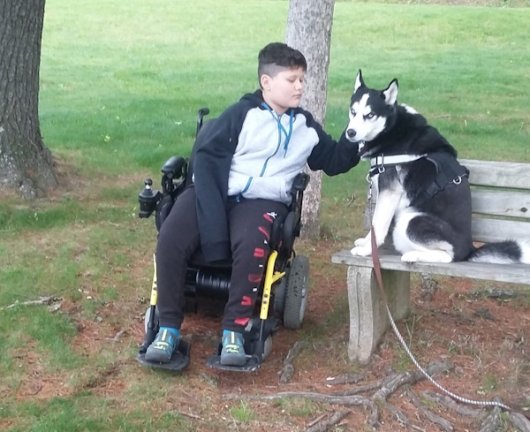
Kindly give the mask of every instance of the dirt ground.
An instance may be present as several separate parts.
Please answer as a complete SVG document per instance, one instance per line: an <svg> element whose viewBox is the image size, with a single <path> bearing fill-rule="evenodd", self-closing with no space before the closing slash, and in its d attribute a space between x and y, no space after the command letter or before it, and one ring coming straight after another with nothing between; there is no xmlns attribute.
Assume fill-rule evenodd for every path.
<svg viewBox="0 0 530 432"><path fill-rule="evenodd" d="M187 316L182 333L192 336L192 362L185 372L186 384L175 383L175 390L165 404L179 410L197 431L249 430L258 431L303 431L317 420L329 417L335 412L348 412L332 430L341 431L371 430L367 425L370 412L361 406L342 406L325 403L306 403L299 398L290 403L278 401L250 400L251 396L297 391L329 394L349 391L393 374L416 370L399 345L396 336L389 330L369 365L363 366L352 363L347 359L348 322L345 269L330 263L330 257L337 247L332 241L320 241L311 254L311 289L303 329L298 331L280 330L273 339L273 352L257 372L245 374L221 372L206 367L206 359L213 353L218 339L219 318L200 314ZM468 280L446 278L438 280L438 289L433 293L422 290L419 279L415 282L411 317L399 323L400 330L423 366L435 361L449 361L454 366L450 371L437 377L440 383L455 393L471 399L498 399L522 412L530 414L530 304L528 292L516 292L513 287L486 283L478 284ZM96 358L108 347L109 339L124 347L137 346L143 336L143 321L140 316L146 308L136 298L107 304L100 312L101 321L82 319L78 306L64 302L60 309L76 319L79 331L74 341L77 351ZM410 424L405 427L388 408L381 409L379 430L417 430L432 431L443 430L424 415L411 401L410 390L420 398L424 391L437 391L432 384L424 380L410 386L400 387L387 401L406 416ZM131 382L149 377L149 372L136 364L132 348L130 358L112 363L97 374L80 381L77 385L108 398L120 400ZM26 352L19 355L32 365L27 369L33 371L19 388L16 397L20 400L68 395L80 389L65 387L62 374L47 375L37 360ZM450 422L457 431L478 431L479 420L459 414L440 405L430 403L426 407ZM299 340L305 341L301 353L293 360L294 374L288 384L279 383L279 372L290 349ZM231 419L229 408L240 402L254 413L252 421L246 426ZM331 385L330 377L354 377L354 383ZM117 326L115 316L132 316L124 327ZM515 430L506 423L503 427L491 430ZM374 391L360 393L368 398Z"/></svg>

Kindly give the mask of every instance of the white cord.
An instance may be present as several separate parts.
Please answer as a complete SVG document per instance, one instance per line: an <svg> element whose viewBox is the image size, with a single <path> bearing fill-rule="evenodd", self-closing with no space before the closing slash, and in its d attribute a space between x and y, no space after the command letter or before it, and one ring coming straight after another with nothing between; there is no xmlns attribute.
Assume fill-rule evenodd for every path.
<svg viewBox="0 0 530 432"><path fill-rule="evenodd" d="M385 302L386 311L393 329L401 344L410 358L418 369L434 386L452 398L467 404L483 406L497 406L506 410L511 411L510 407L500 402L494 401L483 401L468 399L460 396L446 389L434 380L422 367L415 358L414 356L405 342L394 321L387 303Z"/></svg>

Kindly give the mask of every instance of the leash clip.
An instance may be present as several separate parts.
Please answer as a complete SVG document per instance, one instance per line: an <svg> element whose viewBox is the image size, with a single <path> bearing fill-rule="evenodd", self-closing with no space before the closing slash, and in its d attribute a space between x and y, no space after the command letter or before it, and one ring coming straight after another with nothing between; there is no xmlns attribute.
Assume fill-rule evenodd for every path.
<svg viewBox="0 0 530 432"><path fill-rule="evenodd" d="M462 183L462 176L459 176L457 177L452 180L453 184L458 185Z"/></svg>

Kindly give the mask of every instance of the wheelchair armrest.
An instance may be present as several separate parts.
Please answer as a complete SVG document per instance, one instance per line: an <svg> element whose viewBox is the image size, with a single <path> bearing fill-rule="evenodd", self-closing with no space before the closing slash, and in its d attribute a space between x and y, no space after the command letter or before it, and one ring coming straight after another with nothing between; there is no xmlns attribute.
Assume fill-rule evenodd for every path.
<svg viewBox="0 0 530 432"><path fill-rule="evenodd" d="M169 179L174 179L179 178L186 175L185 168L188 162L186 158L178 156L173 156L167 160L161 168L161 172Z"/></svg>
<svg viewBox="0 0 530 432"><path fill-rule="evenodd" d="M300 172L295 176L291 189L293 196L297 192L304 191L306 188L308 184L310 178L309 174L308 174L304 172Z"/></svg>

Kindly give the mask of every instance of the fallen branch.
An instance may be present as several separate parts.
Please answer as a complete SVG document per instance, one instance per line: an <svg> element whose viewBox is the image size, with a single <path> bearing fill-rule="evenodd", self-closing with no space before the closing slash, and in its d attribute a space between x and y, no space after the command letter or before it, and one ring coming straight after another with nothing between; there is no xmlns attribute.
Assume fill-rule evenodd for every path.
<svg viewBox="0 0 530 432"><path fill-rule="evenodd" d="M332 416L327 419L324 418L305 429L305 432L325 432L329 430L329 429L337 424L345 417L351 412L349 411L344 411L340 412L335 412Z"/></svg>
<svg viewBox="0 0 530 432"><path fill-rule="evenodd" d="M411 426L411 423L406 415L400 410L392 404L388 403L387 402L386 407L389 410L392 415L401 425L409 427Z"/></svg>
<svg viewBox="0 0 530 432"><path fill-rule="evenodd" d="M54 296L41 296L36 300L32 300L21 302L18 301L18 300L11 304L7 306L0 308L0 310L6 310L11 309L18 306L44 305L50 305L57 302L61 301L61 298Z"/></svg>
<svg viewBox="0 0 530 432"><path fill-rule="evenodd" d="M113 342L118 342L118 341L121 337L126 331L125 329L121 329L116 333L114 337L110 338L107 338L107 339L112 341Z"/></svg>
<svg viewBox="0 0 530 432"><path fill-rule="evenodd" d="M199 420L203 420L203 418L197 415L191 413L187 413L182 411L175 411L180 415L185 416L194 419Z"/></svg>
<svg viewBox="0 0 530 432"><path fill-rule="evenodd" d="M302 398L317 402L349 406L368 406L372 403L368 398L357 396L337 396L314 392L297 392L294 391L290 392L282 392L266 395L252 395L230 394L225 395L224 397L229 400L238 399L255 400L268 401L286 398Z"/></svg>
<svg viewBox="0 0 530 432"><path fill-rule="evenodd" d="M501 426L501 421L500 417L502 410L496 405L486 417L485 417L480 426L480 432L495 432L500 430Z"/></svg>
<svg viewBox="0 0 530 432"><path fill-rule="evenodd" d="M389 377L390 378L384 380L379 390L372 397L373 400L385 400L401 386L407 384L414 384L419 381L425 379L424 375L418 370L405 373ZM425 368L426 372L431 376L444 372L450 371L453 367L453 365L447 362L433 362Z"/></svg>
<svg viewBox="0 0 530 432"><path fill-rule="evenodd" d="M375 392L371 398L372 404L370 405L371 411L368 421L369 425L376 428L379 426L380 408L385 406L387 398L393 394L398 388L406 384L409 385L414 384L421 380L426 379L422 372L418 370L411 372L407 372L402 374L391 376L388 378L384 379L380 389ZM451 370L453 366L449 363L445 362L433 362L425 368L426 372L431 376L443 372Z"/></svg>
<svg viewBox="0 0 530 432"><path fill-rule="evenodd" d="M463 416L474 417L478 417L482 415L483 411L479 409L475 409L459 403L454 400L448 396L439 394L434 392L427 391L422 393L422 396L431 402L440 404L453 411Z"/></svg>
<svg viewBox="0 0 530 432"><path fill-rule="evenodd" d="M223 397L229 400L233 399L260 400L276 400L286 398L304 398L316 402L347 406L362 406L370 409L370 414L368 422L372 426L377 427L379 422L379 406L383 407L388 406L386 399L396 391L401 386L407 384L413 384L425 378L420 371L402 373L400 374L394 374L384 379L378 383L378 390L373 394L371 398L357 395L331 394L326 394L315 392L282 392L266 395L252 395L228 394ZM426 371L431 375L450 370L453 366L449 363L443 362L434 362L426 367Z"/></svg>
<svg viewBox="0 0 530 432"><path fill-rule="evenodd" d="M279 380L280 383L284 384L289 382L294 374L294 367L293 362L296 357L300 352L305 343L297 341L289 351L284 361L282 368L278 373L280 377Z"/></svg>
<svg viewBox="0 0 530 432"><path fill-rule="evenodd" d="M355 395L360 393L364 393L370 391L380 388L383 382L383 380L378 380L378 381L368 384L354 387L353 389L342 392L334 393L337 396L346 396Z"/></svg>
<svg viewBox="0 0 530 432"><path fill-rule="evenodd" d="M448 396L428 391L422 393L422 396L431 402L440 404L460 415L474 418L478 418L484 415L484 409L478 408L472 408L461 404L455 401ZM517 431L526 432L530 432L530 421L522 413L511 411L507 411L506 415L508 419L516 429ZM497 413L492 412L485 419L482 423L483 431L494 430ZM490 423L492 426L488 426Z"/></svg>
<svg viewBox="0 0 530 432"><path fill-rule="evenodd" d="M407 391L407 396L413 404L427 420L439 427L441 430L451 432L455 429L449 421L427 409L424 405L419 399L411 390Z"/></svg>
<svg viewBox="0 0 530 432"><path fill-rule="evenodd" d="M365 376L362 374L344 374L333 377L330 377L326 378L326 384L329 385L352 384L355 384L362 380Z"/></svg>
<svg viewBox="0 0 530 432"><path fill-rule="evenodd" d="M530 430L530 420L522 414L521 413L513 412L509 412L508 417L513 426L519 431L524 432L529 432Z"/></svg>

